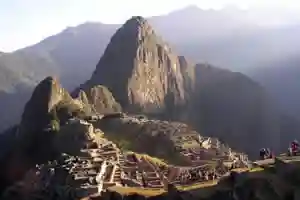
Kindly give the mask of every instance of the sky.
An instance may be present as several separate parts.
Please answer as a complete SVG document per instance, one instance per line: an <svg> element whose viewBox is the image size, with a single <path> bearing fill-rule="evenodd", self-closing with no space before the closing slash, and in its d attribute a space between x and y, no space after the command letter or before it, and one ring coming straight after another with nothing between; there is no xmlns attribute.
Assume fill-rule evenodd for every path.
<svg viewBox="0 0 300 200"><path fill-rule="evenodd" d="M180 9L190 5L196 5L201 8L206 9L220 9L224 6L230 4L245 9L255 6L258 7L269 7L276 8L284 7L299 8L300 12L300 0L0 0L0 51L6 52L10 52L38 42L47 37L57 33L69 26L74 26L89 21L107 23L122 23L132 16L136 15L140 15L145 17L166 14L174 10Z"/></svg>

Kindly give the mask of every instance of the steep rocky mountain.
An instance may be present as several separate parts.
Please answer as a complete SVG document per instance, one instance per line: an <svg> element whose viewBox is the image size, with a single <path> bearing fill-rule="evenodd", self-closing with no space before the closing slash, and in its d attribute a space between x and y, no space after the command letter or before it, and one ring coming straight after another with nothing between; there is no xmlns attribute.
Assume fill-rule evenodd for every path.
<svg viewBox="0 0 300 200"><path fill-rule="evenodd" d="M73 100L69 94L61 87L57 80L51 77L48 77L42 81L35 89L30 99L25 106L20 125L19 131L21 135L26 134L34 134L40 131L49 124L51 120L57 120L54 118L62 118L61 115L60 110L55 108L62 108L57 105L65 105L71 107L71 105L74 105L74 110L76 109ZM80 108L78 105L78 109Z"/></svg>
<svg viewBox="0 0 300 200"><path fill-rule="evenodd" d="M121 105L125 111L153 115L162 119L169 119L187 122L198 129L203 135L218 137L229 143L233 147L251 154L255 155L258 149L264 146L269 146L277 151L280 147L279 141L281 132L279 114L265 90L258 84L242 74L216 68L206 64L193 64L183 57L177 55L171 50L170 46L160 38L146 20L140 17L133 17L124 24L112 37L91 78L74 92L75 97L79 90L86 90L99 84L107 87Z"/></svg>
<svg viewBox="0 0 300 200"><path fill-rule="evenodd" d="M155 33L153 29L145 19L141 17L135 17L126 22L112 37L111 40L99 62L91 78L88 82L81 86L81 89L85 90L96 85L103 85L109 88L117 100L122 106L128 110L147 112L156 112L162 109L165 109L167 105L180 105L184 99L183 77L181 73L180 65L178 57L171 51L167 44L162 41Z"/></svg>

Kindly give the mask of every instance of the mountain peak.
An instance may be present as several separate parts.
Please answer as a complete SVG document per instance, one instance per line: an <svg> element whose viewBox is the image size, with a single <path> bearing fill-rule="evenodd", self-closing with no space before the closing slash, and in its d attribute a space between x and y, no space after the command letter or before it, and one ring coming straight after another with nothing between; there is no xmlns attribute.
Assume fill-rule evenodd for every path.
<svg viewBox="0 0 300 200"><path fill-rule="evenodd" d="M113 35L90 80L84 85L82 89L87 91L94 86L99 85L104 85L112 92L118 102L125 107L129 106L134 109L151 111L158 110L166 105L166 101L170 101L175 104L181 102L184 97L183 85L183 78L180 69L180 64L177 55L173 54L170 48L155 32L147 20L139 16L135 16L126 21L124 25ZM112 80L112 77L119 80L117 83Z"/></svg>
<svg viewBox="0 0 300 200"><path fill-rule="evenodd" d="M47 84L51 85L56 88L59 88L60 86L60 84L57 78L53 76L49 76L47 77L43 80L41 81L39 85Z"/></svg>
<svg viewBox="0 0 300 200"><path fill-rule="evenodd" d="M154 34L154 30L146 19L140 16L133 16L125 22L125 24L119 29L115 35L119 37L126 37L130 36L138 40L142 40L146 37L150 35Z"/></svg>
<svg viewBox="0 0 300 200"><path fill-rule="evenodd" d="M140 30L144 28L149 28L149 26L152 30L148 21L148 20L141 16L133 16L125 22L123 26L123 27L130 28L133 30Z"/></svg>
<svg viewBox="0 0 300 200"><path fill-rule="evenodd" d="M30 99L26 104L24 110L22 117L21 124L21 131L30 132L32 133L36 131L41 129L40 127L48 123L49 119L49 114L57 104L63 100L66 101L71 101L72 99L69 94L60 84L58 80L54 77L48 76L38 84L34 90ZM31 124L36 123L36 126Z"/></svg>
<svg viewBox="0 0 300 200"><path fill-rule="evenodd" d="M148 23L146 19L144 17L140 16L133 16L128 20L127 21L125 24L128 23L139 23L137 24L142 25Z"/></svg>

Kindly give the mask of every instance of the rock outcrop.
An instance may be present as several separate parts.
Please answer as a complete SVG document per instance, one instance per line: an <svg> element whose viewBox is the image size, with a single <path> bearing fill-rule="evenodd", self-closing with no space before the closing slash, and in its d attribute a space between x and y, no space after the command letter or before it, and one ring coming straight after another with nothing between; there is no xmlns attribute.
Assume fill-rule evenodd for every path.
<svg viewBox="0 0 300 200"><path fill-rule="evenodd" d="M35 132L40 131L49 124L49 122L51 119L51 113L58 104L62 102L71 102L72 99L68 92L63 89L55 78L51 77L47 77L37 85L30 99L25 106L21 121L20 134L24 132L32 133Z"/></svg>
<svg viewBox="0 0 300 200"><path fill-rule="evenodd" d="M37 85L30 99L25 106L20 125L19 131L19 135L33 134L34 133L39 132L51 125L51 121L55 120L62 124L70 118L75 117L91 114L86 112L84 103L73 99L70 95L59 83L55 78L51 77L47 77Z"/></svg>
<svg viewBox="0 0 300 200"><path fill-rule="evenodd" d="M107 114L111 113L120 112L122 111L121 105L117 102L111 92L106 87L101 85L98 85L93 87L86 91L80 90L77 98L85 105L90 107L90 111L99 113L103 114Z"/></svg>
<svg viewBox="0 0 300 200"><path fill-rule="evenodd" d="M82 105L72 99L72 98L66 90L62 88L56 79L51 77L47 77L36 87L30 99L27 103L24 110L19 128L17 133L20 147L28 156L33 157L36 155L37 160L43 159L49 156L51 148L51 141L55 132L59 130L59 126L63 124L70 118L87 114L82 110Z"/></svg>

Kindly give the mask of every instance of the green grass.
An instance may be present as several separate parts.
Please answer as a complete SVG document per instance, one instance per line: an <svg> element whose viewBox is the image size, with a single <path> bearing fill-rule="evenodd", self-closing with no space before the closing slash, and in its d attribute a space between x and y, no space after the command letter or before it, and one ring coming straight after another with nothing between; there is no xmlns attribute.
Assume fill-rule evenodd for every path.
<svg viewBox="0 0 300 200"><path fill-rule="evenodd" d="M134 154L139 158L143 158L149 161L155 165L162 166L168 166L167 162L165 160L155 157L145 154L141 154L132 152L127 152L130 153Z"/></svg>
<svg viewBox="0 0 300 200"><path fill-rule="evenodd" d="M133 145L131 141L117 136L113 134L105 134L104 137L113 142L122 150L125 151L132 151L130 150L134 149Z"/></svg>
<svg viewBox="0 0 300 200"><path fill-rule="evenodd" d="M119 193L123 195L137 194L142 195L148 197L152 196L156 196L162 194L166 192L164 189L156 189L132 187L126 187L114 186L109 188L110 191L114 191Z"/></svg>
<svg viewBox="0 0 300 200"><path fill-rule="evenodd" d="M178 186L176 187L180 190L184 190L185 191L197 189L202 188L213 186L217 184L218 180L216 180L212 181L200 182L189 185L183 186Z"/></svg>
<svg viewBox="0 0 300 200"><path fill-rule="evenodd" d="M265 169L261 167L254 167L256 168L252 168L249 172L256 172L263 171Z"/></svg>
<svg viewBox="0 0 300 200"><path fill-rule="evenodd" d="M196 141L191 141L187 142L188 141L184 142L181 142L181 147L184 148L194 148L195 146L195 148L200 146L198 142Z"/></svg>

